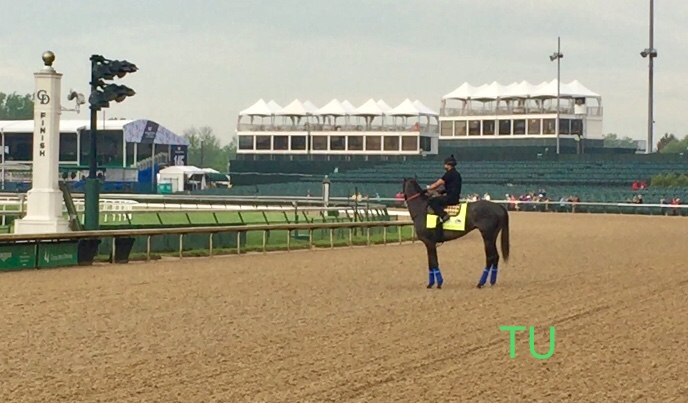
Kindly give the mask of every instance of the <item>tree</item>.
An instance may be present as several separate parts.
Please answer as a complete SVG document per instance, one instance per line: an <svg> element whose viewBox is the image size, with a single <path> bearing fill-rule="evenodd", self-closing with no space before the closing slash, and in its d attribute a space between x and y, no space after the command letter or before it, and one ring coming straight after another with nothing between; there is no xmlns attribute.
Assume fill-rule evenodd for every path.
<svg viewBox="0 0 688 403"><path fill-rule="evenodd" d="M234 140L225 146L221 146L219 139L215 136L212 128L206 126L198 128L192 127L184 131L183 137L189 140L188 155L188 161L190 165L201 167L209 167L217 170L221 172L226 172L228 160L236 154L236 148Z"/></svg>
<svg viewBox="0 0 688 403"><path fill-rule="evenodd" d="M603 146L613 148L631 148L635 149L637 148L635 140L629 137L618 138L618 136L614 133L609 133L604 136L604 140Z"/></svg>
<svg viewBox="0 0 688 403"><path fill-rule="evenodd" d="M31 94L20 95L15 92L8 94L0 92L0 120L29 120L33 119L33 108L34 106Z"/></svg>
<svg viewBox="0 0 688 403"><path fill-rule="evenodd" d="M669 133L665 133L663 137L657 142L657 148L658 152L662 152L665 146L666 146L670 143L677 140L677 139L674 135L674 134Z"/></svg>
<svg viewBox="0 0 688 403"><path fill-rule="evenodd" d="M660 151L662 153L669 154L673 154L684 153L688 152L688 136L685 136L682 140L678 140L675 138L671 141L666 144Z"/></svg>

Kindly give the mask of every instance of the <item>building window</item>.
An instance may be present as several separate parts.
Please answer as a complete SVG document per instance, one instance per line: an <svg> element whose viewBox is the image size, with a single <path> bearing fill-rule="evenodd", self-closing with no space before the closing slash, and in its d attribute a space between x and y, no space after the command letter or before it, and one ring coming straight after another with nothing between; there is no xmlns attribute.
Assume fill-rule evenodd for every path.
<svg viewBox="0 0 688 403"><path fill-rule="evenodd" d="M420 140L420 147L422 151L430 152L431 151L432 143L432 139L429 137L421 137Z"/></svg>
<svg viewBox="0 0 688 403"><path fill-rule="evenodd" d="M555 126L556 122L555 119L544 119L543 122L543 133L546 134L555 134L556 129Z"/></svg>
<svg viewBox="0 0 688 403"><path fill-rule="evenodd" d="M575 120L571 120L571 134L578 135L582 135L583 133L583 129L582 131L583 125L583 121L579 119L573 119Z"/></svg>
<svg viewBox="0 0 688 403"><path fill-rule="evenodd" d="M402 136L402 151L417 151L418 149L418 137L414 136Z"/></svg>
<svg viewBox="0 0 688 403"><path fill-rule="evenodd" d="M469 132L468 132L470 136L479 136L481 133L481 121L477 120L472 120L470 121L469 122Z"/></svg>
<svg viewBox="0 0 688 403"><path fill-rule="evenodd" d="M253 150L254 148L254 136L246 135L240 135L239 138L239 142L238 146L239 150ZM133 158L132 161L133 163Z"/></svg>
<svg viewBox="0 0 688 403"><path fill-rule="evenodd" d="M312 137L312 149L315 150L320 151L324 151L328 150L328 140L327 136L317 136L317 135Z"/></svg>
<svg viewBox="0 0 688 403"><path fill-rule="evenodd" d="M495 133L495 121L493 120L484 120L483 122L482 120L483 131L483 135L494 135Z"/></svg>
<svg viewBox="0 0 688 403"><path fill-rule="evenodd" d="M77 149L77 133L59 133L59 161L70 162L74 162L78 160Z"/></svg>
<svg viewBox="0 0 688 403"><path fill-rule="evenodd" d="M570 127L571 123L570 119L560 119L560 126L559 130L560 134L570 134Z"/></svg>
<svg viewBox="0 0 688 403"><path fill-rule="evenodd" d="M515 119L513 122L513 131L514 135L525 135L526 133L526 120L524 119Z"/></svg>
<svg viewBox="0 0 688 403"><path fill-rule="evenodd" d="M306 150L306 136L291 136L291 150L298 151Z"/></svg>
<svg viewBox="0 0 688 403"><path fill-rule="evenodd" d="M348 150L355 151L362 151L363 149L363 136L348 136L347 140L348 144Z"/></svg>
<svg viewBox="0 0 688 403"><path fill-rule="evenodd" d="M271 150L271 136L259 135L261 136L256 136L256 150Z"/></svg>
<svg viewBox="0 0 688 403"><path fill-rule="evenodd" d="M330 150L333 151L345 151L346 149L346 143L345 136L331 136L330 139Z"/></svg>
<svg viewBox="0 0 688 403"><path fill-rule="evenodd" d="M541 119L529 119L528 122L528 134L531 135L537 135L541 134Z"/></svg>
<svg viewBox="0 0 688 403"><path fill-rule="evenodd" d="M443 136L452 136L453 132L453 122L451 121L442 121L441 124L441 130L440 135Z"/></svg>
<svg viewBox="0 0 688 403"><path fill-rule="evenodd" d="M384 136L384 151L398 151L399 149L399 136Z"/></svg>
<svg viewBox="0 0 688 403"><path fill-rule="evenodd" d="M499 120L499 135L510 135L511 133L511 120Z"/></svg>
<svg viewBox="0 0 688 403"><path fill-rule="evenodd" d="M281 151L285 151L289 149L289 140L288 136L280 135L278 136L274 136L273 141L273 149L276 150Z"/></svg>
<svg viewBox="0 0 688 403"><path fill-rule="evenodd" d="M465 136L467 135L466 126L467 121L455 121L454 124L454 132L455 136Z"/></svg>
<svg viewBox="0 0 688 403"><path fill-rule="evenodd" d="M366 136L366 150L375 151L380 151L381 149L381 136Z"/></svg>

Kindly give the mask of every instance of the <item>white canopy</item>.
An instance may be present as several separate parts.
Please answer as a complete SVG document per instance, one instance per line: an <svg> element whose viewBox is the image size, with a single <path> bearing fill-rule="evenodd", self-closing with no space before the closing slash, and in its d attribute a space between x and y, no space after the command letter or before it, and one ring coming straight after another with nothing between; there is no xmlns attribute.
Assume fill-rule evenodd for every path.
<svg viewBox="0 0 688 403"><path fill-rule="evenodd" d="M349 114L353 114L356 112L356 108L347 100L345 100L342 102L342 106L346 109Z"/></svg>
<svg viewBox="0 0 688 403"><path fill-rule="evenodd" d="M317 111L317 115L324 116L344 116L349 114L349 111L335 98L328 103Z"/></svg>
<svg viewBox="0 0 688 403"><path fill-rule="evenodd" d="M526 81L516 82L505 86L495 81L488 85L483 85L479 87L474 87L468 83L464 83L458 88L450 93L445 95L442 99L489 101L499 99L505 100L523 98L555 98L557 93L557 79L551 81L542 83L538 85L533 85ZM571 98L576 97L600 98L600 95L592 91L576 80L569 83L561 83L560 92L561 97Z"/></svg>
<svg viewBox="0 0 688 403"><path fill-rule="evenodd" d="M311 114L316 114L318 110L318 108L313 104L309 101L308 100L304 102L303 105L306 111Z"/></svg>
<svg viewBox="0 0 688 403"><path fill-rule="evenodd" d="M420 109L422 114L428 116L439 116L439 114L435 112L431 109L418 100L413 101L414 105Z"/></svg>
<svg viewBox="0 0 688 403"><path fill-rule="evenodd" d="M450 93L445 95L442 99L463 99L461 100L469 99L477 92L487 87L487 83L479 87L474 87L466 82L459 87L455 90Z"/></svg>
<svg viewBox="0 0 688 403"><path fill-rule="evenodd" d="M507 93L508 87L501 84L494 80L492 83L484 87L480 90L475 92L471 97L472 100L485 101L493 100L499 98L502 94Z"/></svg>
<svg viewBox="0 0 688 403"><path fill-rule="evenodd" d="M375 100L371 98L365 103L356 109L353 115L362 116L383 116L384 114L381 108L380 108Z"/></svg>
<svg viewBox="0 0 688 403"><path fill-rule="evenodd" d="M276 113L276 115L285 116L307 116L312 114L306 108L303 103L296 99Z"/></svg>
<svg viewBox="0 0 688 403"><path fill-rule="evenodd" d="M378 107L382 110L384 114L388 114L389 111L393 109L383 100L381 99L377 101L377 103Z"/></svg>
<svg viewBox="0 0 688 403"><path fill-rule="evenodd" d="M270 116L275 113L266 102L261 98L261 99L248 108L240 112L240 116Z"/></svg>
<svg viewBox="0 0 688 403"><path fill-rule="evenodd" d="M267 104L270 109L275 113L279 112L282 108L282 107L273 100L272 100L267 103Z"/></svg>

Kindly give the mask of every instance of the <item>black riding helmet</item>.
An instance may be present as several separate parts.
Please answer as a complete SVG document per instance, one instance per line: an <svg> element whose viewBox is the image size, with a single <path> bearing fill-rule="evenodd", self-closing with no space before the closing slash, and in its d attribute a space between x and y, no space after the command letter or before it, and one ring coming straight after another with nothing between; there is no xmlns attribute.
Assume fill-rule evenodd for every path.
<svg viewBox="0 0 688 403"><path fill-rule="evenodd" d="M452 166L456 166L457 164L457 162L453 154L448 157L444 159L444 164L447 164Z"/></svg>

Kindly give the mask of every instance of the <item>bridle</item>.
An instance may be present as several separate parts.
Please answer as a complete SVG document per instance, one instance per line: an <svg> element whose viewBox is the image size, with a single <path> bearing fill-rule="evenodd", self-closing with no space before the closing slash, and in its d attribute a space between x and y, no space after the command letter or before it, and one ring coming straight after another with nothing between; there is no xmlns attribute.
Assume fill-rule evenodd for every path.
<svg viewBox="0 0 688 403"><path fill-rule="evenodd" d="M404 196L405 201L410 201L415 199L419 197L424 194L424 191L422 191L420 192L407 197L405 193ZM404 190L405 192L405 189Z"/></svg>
<svg viewBox="0 0 688 403"><path fill-rule="evenodd" d="M405 200L408 201L413 200L419 197L424 193L422 192L420 192L408 197L405 197Z"/></svg>

